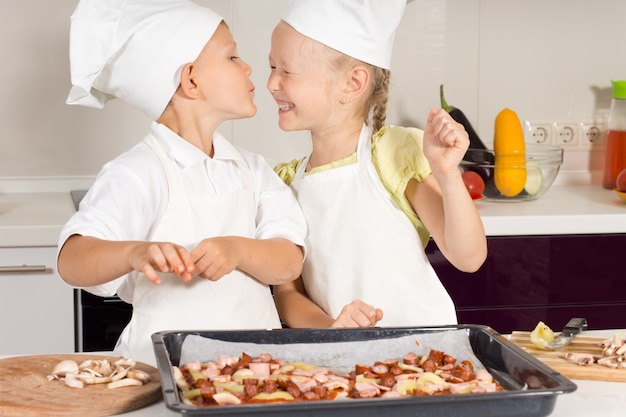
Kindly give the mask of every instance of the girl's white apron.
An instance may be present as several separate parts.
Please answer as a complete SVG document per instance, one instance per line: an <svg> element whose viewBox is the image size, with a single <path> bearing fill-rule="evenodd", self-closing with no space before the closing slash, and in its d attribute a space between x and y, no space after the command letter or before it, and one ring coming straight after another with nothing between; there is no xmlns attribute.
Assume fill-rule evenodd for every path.
<svg viewBox="0 0 626 417"><path fill-rule="evenodd" d="M456 316L453 302L427 259L417 232L411 222L392 200L379 178L371 159L371 128L364 126L361 132L357 152L357 163L304 176L308 159L301 164L292 185L308 222L307 253L303 271L303 279L308 295L332 317L337 317L343 307L356 298L383 310L383 319L378 326L410 326L456 324Z"/></svg>
<svg viewBox="0 0 626 417"><path fill-rule="evenodd" d="M132 294L133 314L130 322L120 338L117 349L128 352L135 357L152 357L151 335L156 331L172 330L247 329L280 328L281 324L269 288L241 271L236 270L215 282L195 277L190 284L185 284L174 274L162 274L162 283L156 286L141 274L133 273L124 285L134 287ZM254 195L252 175L247 166L242 165L247 178L243 179L245 186L240 192L210 195L187 195L178 166L158 137L151 135L145 139L160 158L166 174L169 188L169 202L163 217L150 238L151 241L171 241L182 245L191 251L203 238L233 235L255 238L256 205Z"/></svg>

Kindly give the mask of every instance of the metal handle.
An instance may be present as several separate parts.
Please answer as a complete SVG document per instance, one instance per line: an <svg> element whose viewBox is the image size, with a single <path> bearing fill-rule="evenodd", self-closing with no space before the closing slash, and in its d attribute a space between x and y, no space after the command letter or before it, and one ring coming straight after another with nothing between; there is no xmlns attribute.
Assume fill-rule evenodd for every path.
<svg viewBox="0 0 626 417"><path fill-rule="evenodd" d="M586 318L571 318L562 331L565 333L572 334L580 334L583 330L587 329L588 325Z"/></svg>
<svg viewBox="0 0 626 417"><path fill-rule="evenodd" d="M0 273L13 273L34 272L44 272L48 269L45 265L23 265L19 266L0 266Z"/></svg>

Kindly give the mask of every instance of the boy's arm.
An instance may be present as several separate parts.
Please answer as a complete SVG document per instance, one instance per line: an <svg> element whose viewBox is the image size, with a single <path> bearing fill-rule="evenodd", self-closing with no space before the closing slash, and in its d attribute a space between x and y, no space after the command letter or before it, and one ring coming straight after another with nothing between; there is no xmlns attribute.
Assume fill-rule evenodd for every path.
<svg viewBox="0 0 626 417"><path fill-rule="evenodd" d="M160 278L156 271L167 272L174 272L186 282L191 280L194 267L189 254L184 247L170 243L130 241L110 241L88 236L72 235L65 242L59 253L57 264L59 275L70 285L83 287L100 285L125 275L134 270L142 272L153 282L159 284Z"/></svg>

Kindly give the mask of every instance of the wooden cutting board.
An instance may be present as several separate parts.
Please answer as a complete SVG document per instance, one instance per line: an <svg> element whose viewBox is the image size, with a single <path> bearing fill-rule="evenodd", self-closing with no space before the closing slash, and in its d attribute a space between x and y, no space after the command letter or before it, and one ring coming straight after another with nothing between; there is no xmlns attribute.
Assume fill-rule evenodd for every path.
<svg viewBox="0 0 626 417"><path fill-rule="evenodd" d="M135 367L150 374L152 381L142 386L133 386L114 389L107 389L106 384L88 385L81 389L71 388L65 385L65 381L57 380L49 381L47 377L58 362L67 359L75 360L78 364L88 359L107 359L112 362L119 358L96 355L74 354L51 354L15 357L0 360L0 416L28 417L33 416L46 416L57 417L76 416L95 417L108 416L141 408L153 403L162 398L158 369L142 363L137 363Z"/></svg>
<svg viewBox="0 0 626 417"><path fill-rule="evenodd" d="M599 356L602 356L602 348L599 344L607 338L586 337L581 335L575 336L571 344L562 349L554 351L548 351L535 348L530 341L530 332L514 331L511 335L509 340L514 343L539 360L561 374L570 379L589 380L596 380L616 382L626 382L626 368L614 369L595 364L587 366L580 366L563 358L564 353L569 352L574 352L587 353Z"/></svg>

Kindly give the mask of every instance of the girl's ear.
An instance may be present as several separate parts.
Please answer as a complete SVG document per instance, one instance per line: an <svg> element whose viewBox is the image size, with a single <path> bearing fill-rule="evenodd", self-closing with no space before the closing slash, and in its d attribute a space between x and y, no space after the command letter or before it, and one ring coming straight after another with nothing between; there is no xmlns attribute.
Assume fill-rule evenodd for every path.
<svg viewBox="0 0 626 417"><path fill-rule="evenodd" d="M343 90L342 102L346 103L357 99L365 92L366 92L371 78L369 70L363 66L357 66L352 68L349 74L349 78ZM343 96L346 98L344 102Z"/></svg>
<svg viewBox="0 0 626 417"><path fill-rule="evenodd" d="M184 96L191 98L196 97L199 93L199 87L196 81L195 74L196 67L194 63L188 63L183 66L180 77L180 89Z"/></svg>

